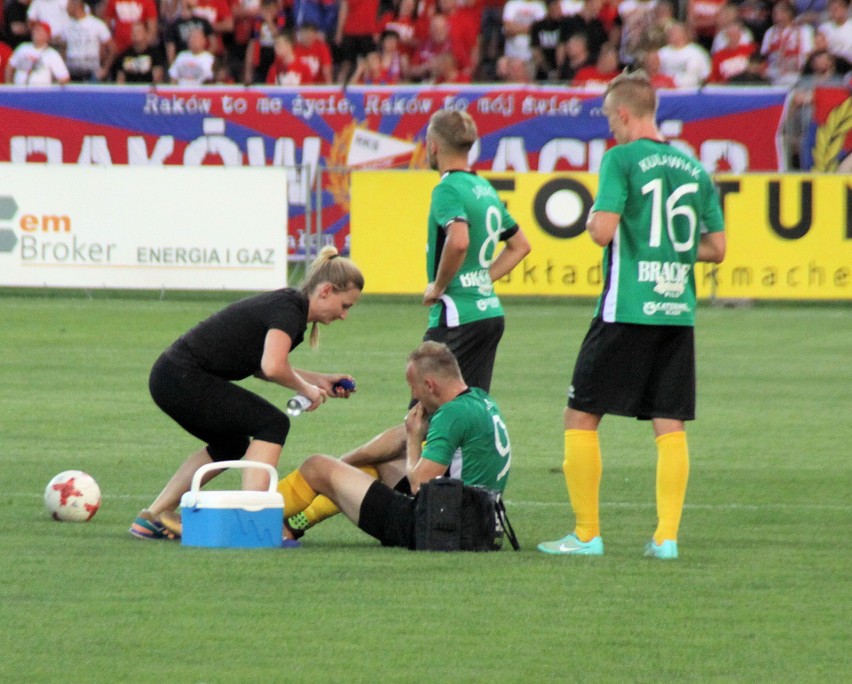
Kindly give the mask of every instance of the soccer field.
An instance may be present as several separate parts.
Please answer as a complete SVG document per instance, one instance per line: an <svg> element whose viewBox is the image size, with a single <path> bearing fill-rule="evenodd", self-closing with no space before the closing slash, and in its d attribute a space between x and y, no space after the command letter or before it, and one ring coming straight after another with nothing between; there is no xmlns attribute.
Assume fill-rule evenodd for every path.
<svg viewBox="0 0 852 684"><path fill-rule="evenodd" d="M0 682L688 682L843 682L852 670L851 571L852 313L849 306L767 305L754 308L700 308L698 319L698 420L689 426L691 476L677 562L649 562L641 552L654 527L654 445L649 424L607 417L600 428L604 465L601 512L607 554L600 558L554 558L535 551L536 543L570 532L572 523L563 476L561 417L570 370L594 307L590 301L507 299L507 333L499 352L492 391L508 422L514 452L506 505L523 549L492 554L426 554L383 548L338 515L310 532L299 550L189 549L176 543L139 541L126 533L130 523L197 443L157 410L147 392L147 377L154 359L174 338L237 295L127 295L33 294L0 292L0 465ZM313 452L337 455L403 418L408 396L403 374L406 353L420 341L427 314L415 298L364 298L345 321L323 329L320 350L296 349L295 366L354 374L358 394L295 419L279 468L282 476ZM54 523L42 507L42 491L52 476L64 469L83 469L99 480L103 507L89 524ZM246 385L282 406L291 392L250 379ZM216 487L237 488L237 473L218 478Z"/></svg>

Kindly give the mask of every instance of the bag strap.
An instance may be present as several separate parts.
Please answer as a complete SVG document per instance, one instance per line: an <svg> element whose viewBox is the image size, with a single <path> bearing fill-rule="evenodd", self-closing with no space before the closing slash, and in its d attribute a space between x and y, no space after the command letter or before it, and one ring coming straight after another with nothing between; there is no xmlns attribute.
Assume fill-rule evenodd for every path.
<svg viewBox="0 0 852 684"><path fill-rule="evenodd" d="M509 521L506 509L501 495L496 498L496 510L498 518L514 550L519 552L520 546L517 537Z"/></svg>

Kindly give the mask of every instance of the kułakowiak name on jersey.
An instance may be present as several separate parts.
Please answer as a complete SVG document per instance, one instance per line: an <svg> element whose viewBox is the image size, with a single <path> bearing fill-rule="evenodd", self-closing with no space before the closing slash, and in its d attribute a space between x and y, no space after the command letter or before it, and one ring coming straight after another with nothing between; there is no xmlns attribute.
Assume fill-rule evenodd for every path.
<svg viewBox="0 0 852 684"><path fill-rule="evenodd" d="M609 149L603 157L599 179L599 188L593 210L620 213L620 222L612 241L604 250L604 286L596 314L608 322L694 326L696 302L694 268L701 233L723 231L723 218L718 193L709 175L697 160L666 143L647 139L641 139Z"/></svg>

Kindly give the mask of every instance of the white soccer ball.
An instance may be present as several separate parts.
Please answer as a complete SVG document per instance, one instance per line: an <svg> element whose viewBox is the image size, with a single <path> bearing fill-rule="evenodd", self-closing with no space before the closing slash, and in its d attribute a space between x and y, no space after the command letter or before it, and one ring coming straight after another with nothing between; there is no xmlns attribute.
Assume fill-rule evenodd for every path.
<svg viewBox="0 0 852 684"><path fill-rule="evenodd" d="M94 516L100 506L101 494L98 484L89 474L78 470L69 470L56 475L47 485L44 496L45 506L55 521L87 522Z"/></svg>

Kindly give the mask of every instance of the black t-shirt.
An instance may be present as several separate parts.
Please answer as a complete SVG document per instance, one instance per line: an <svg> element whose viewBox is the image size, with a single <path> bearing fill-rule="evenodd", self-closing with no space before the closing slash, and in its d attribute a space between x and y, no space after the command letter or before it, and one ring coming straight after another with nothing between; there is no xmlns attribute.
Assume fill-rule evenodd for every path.
<svg viewBox="0 0 852 684"><path fill-rule="evenodd" d="M251 297L234 303L201 322L178 339L170 349L182 356L188 355L206 371L228 380L237 380L249 377L260 371L266 336L270 329L283 330L291 339L294 350L303 340L307 325L308 299L302 292L289 287Z"/></svg>
<svg viewBox="0 0 852 684"><path fill-rule="evenodd" d="M531 47L537 47L541 49L544 58L546 62L546 68L550 70L555 69L556 63L556 48L562 42L563 34L563 19L554 19L548 16L543 19L532 24L530 31L530 41Z"/></svg>
<svg viewBox="0 0 852 684"><path fill-rule="evenodd" d="M577 33L582 33L586 35L588 42L588 48L591 62L596 60L602 46L608 39L608 34L602 22L596 18L588 20L579 15L573 15L564 19L563 28L563 42L568 40L571 36Z"/></svg>
<svg viewBox="0 0 852 684"><path fill-rule="evenodd" d="M5 42L13 49L22 43L30 40L29 32L23 35L16 35L11 32L11 23L20 23L27 24L27 18L28 4L20 0L13 0L5 5L5 13L3 26L4 30L1 39Z"/></svg>
<svg viewBox="0 0 852 684"><path fill-rule="evenodd" d="M188 41L189 35L193 30L200 29L204 32L205 37L209 40L215 31L207 19L200 17L191 17L189 18L179 18L170 25L167 30L165 36L165 43L173 43L175 46L175 54L188 49Z"/></svg>
<svg viewBox="0 0 852 684"><path fill-rule="evenodd" d="M116 80L118 73L123 72L126 83L153 83L153 69L158 66L165 69L165 57L161 49L156 46L150 46L139 53L132 45L116 59L112 68L112 79Z"/></svg>

